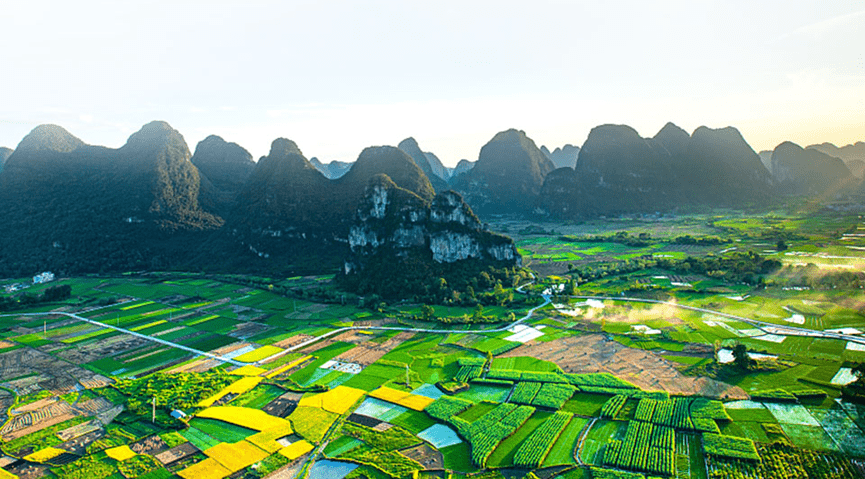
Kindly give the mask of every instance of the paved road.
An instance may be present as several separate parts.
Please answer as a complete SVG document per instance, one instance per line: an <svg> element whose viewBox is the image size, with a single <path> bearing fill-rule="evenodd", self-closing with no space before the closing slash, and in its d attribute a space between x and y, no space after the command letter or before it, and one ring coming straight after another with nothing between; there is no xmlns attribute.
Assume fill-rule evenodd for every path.
<svg viewBox="0 0 865 479"><path fill-rule="evenodd" d="M40 313L31 313L5 314L0 316L13 316L17 317L24 316L52 316L61 315L92 324L101 327L115 330L122 333L127 334L174 348L183 350L198 355L243 367L246 363L216 355L158 338L150 336L126 329L83 317L73 313L63 312L42 312ZM84 312L89 312L94 310L88 310Z"/></svg>

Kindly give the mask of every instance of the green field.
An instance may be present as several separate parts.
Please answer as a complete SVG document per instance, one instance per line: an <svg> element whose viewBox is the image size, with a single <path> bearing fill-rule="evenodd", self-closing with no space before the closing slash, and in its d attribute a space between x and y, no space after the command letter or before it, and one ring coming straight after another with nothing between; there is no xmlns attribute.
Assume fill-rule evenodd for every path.
<svg viewBox="0 0 865 479"><path fill-rule="evenodd" d="M546 225L541 230L506 218L492 222L508 228L538 280L526 289L536 296L571 279L577 282L577 295L611 297L599 303L559 296L524 323L544 333L525 344L506 340L511 331L472 332L493 325L446 325L447 334L398 335L400 331L354 330L260 366L269 372L308 355L310 360L275 379L261 376L261 383L241 395L225 395L224 405L269 411L287 416L294 430L288 441L327 442L326 456L369 462L356 470L354 476L383 477L382 468L406 471L415 466L369 436L354 438L341 426L352 411L338 414L307 406L291 410L298 399L343 385L369 392L382 386L440 396L426 412L374 402L370 413L389 421L375 430L383 437L401 431L412 438L435 425L435 435L461 443L441 448L445 472L419 474L423 478L481 472L479 478L524 477L528 471L514 467L516 453L530 437L544 437L543 425L560 403L490 420L498 409L516 412L516 401L531 403L530 391L571 392L569 382L587 390L575 392L559 409L575 414L543 458L542 467L571 466L572 470L543 471L544 477L583 478L592 474L573 459L581 437L580 458L589 465L604 467L606 455L625 449L639 462L641 451L668 450L628 434L628 430L660 431L654 441L672 441L677 478L707 479L703 432L722 434L709 445L719 454L737 454L753 442L758 453L771 459L770 443L789 442L788 457L814 457L828 463L840 457L865 458L865 409L844 399L843 386L831 383L841 370L865 361L865 352L838 339L816 337L818 332L838 328L865 330L865 298L862 294L865 238L842 236L865 226L857 215L776 211L758 214L722 210L649 220L635 217ZM48 387L55 378L92 388L84 392L63 393L58 400L77 407L75 419L0 445L5 455L16 458L62 442L57 432L105 416L111 403L127 406L106 428L106 435L83 448L85 471L96 471L105 460L107 475L153 467L153 478L175 473L184 467L158 468L147 455L130 461L128 467L108 462L103 451L159 435L174 444L187 440L202 450L251 437L257 431L197 416L198 402L238 379L224 374L231 368L171 346L58 316L34 317L6 316L0 331L5 364L22 364L0 371L1 392L13 409L56 395ZM70 284L75 297L26 310L32 312L63 308L101 322L204 351L250 345L239 360L260 361L281 350L273 343L320 335L361 322L395 328L432 327L416 318L423 305L408 299L373 310L359 307L359 297L342 298L330 277L264 278L175 273L60 279L56 284ZM592 376L604 389L570 374L605 369L630 382L658 372L605 355L605 348L628 351L632 357L646 357L673 381L655 383L664 388L697 376L719 382L705 393L762 398L752 403L706 403L686 413L675 409L680 393L670 390L671 401L647 401L644 396L666 399L666 395L625 388L607 376ZM327 361L352 357L361 343L377 352L375 358L346 373L319 368ZM746 368L719 360L737 345L766 356ZM815 338L769 334L747 320L811 329ZM457 301L433 306L438 317L472 316L473 308ZM741 274L757 256L745 256L749 250L782 266L769 272ZM484 304L483 313L503 321L528 309ZM461 360L475 360L478 379L464 384L456 381ZM745 464L712 456L708 464L735 468L736 477L754 477ZM625 404L614 420L600 419L601 410L614 394ZM281 467L288 460L275 453L264 460L255 474ZM518 386L488 382L488 370L500 378L515 372ZM472 464L473 449L490 452L483 472ZM558 349L572 340L598 345L595 351ZM187 414L187 424L168 416L176 408ZM150 422L151 398L158 397L156 423ZM584 363L569 361L570 353L591 355ZM648 472L626 460L616 462L631 471ZM70 476L73 466L53 469L58 477ZM94 381L94 373L113 379L116 385ZM781 236L789 247L782 252L774 247ZM682 305L741 317L687 310ZM680 243L686 234L705 244ZM520 455L541 454L541 449L528 447ZM43 361L37 369L27 367L33 357ZM628 302L627 298L653 300L663 303ZM428 401L407 401L419 410ZM801 393L826 395L796 398ZM162 373L187 369L200 372Z"/></svg>

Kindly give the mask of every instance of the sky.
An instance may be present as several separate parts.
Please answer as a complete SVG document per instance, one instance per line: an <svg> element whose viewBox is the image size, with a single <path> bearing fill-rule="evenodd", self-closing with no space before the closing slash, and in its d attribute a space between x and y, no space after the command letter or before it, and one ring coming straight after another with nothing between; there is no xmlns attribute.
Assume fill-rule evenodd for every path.
<svg viewBox="0 0 865 479"><path fill-rule="evenodd" d="M409 135L451 167L464 158L476 161L480 148L498 132L510 128L522 129L540 146L582 145L592 128L604 123L627 124L648 138L670 121L691 132L701 125L717 128L734 125L757 152L789 140L804 146L827 141L842 146L865 138L865 1L606 1L266 1L4 1L3 46L0 53L0 146L14 147L35 125L57 123L88 143L117 147L149 120L165 120L182 133L190 148L212 133L239 144L259 159L278 136L294 140L308 158L354 161L365 146L395 145Z"/></svg>

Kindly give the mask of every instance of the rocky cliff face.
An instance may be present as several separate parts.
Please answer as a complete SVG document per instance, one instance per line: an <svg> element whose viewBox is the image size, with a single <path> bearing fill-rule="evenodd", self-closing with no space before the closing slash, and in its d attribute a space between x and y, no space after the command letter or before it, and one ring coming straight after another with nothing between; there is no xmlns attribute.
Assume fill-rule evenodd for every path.
<svg viewBox="0 0 865 479"><path fill-rule="evenodd" d="M378 175L371 180L364 197L359 204L355 223L351 228L348 236L351 253L344 265L344 274L351 275L368 268L371 264L387 262L427 262L452 264L471 259L506 266L521 265L521 259L511 239L485 231L480 222L468 206L457 193L450 191L440 193L430 202L405 189L399 187L385 175ZM394 265L394 272L400 269Z"/></svg>

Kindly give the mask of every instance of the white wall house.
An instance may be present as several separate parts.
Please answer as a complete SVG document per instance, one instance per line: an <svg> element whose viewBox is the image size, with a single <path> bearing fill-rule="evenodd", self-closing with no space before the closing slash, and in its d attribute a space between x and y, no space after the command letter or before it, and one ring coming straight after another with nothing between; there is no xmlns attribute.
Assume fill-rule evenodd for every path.
<svg viewBox="0 0 865 479"><path fill-rule="evenodd" d="M33 277L33 283L38 284L50 282L55 279L55 275L51 272L44 272Z"/></svg>

